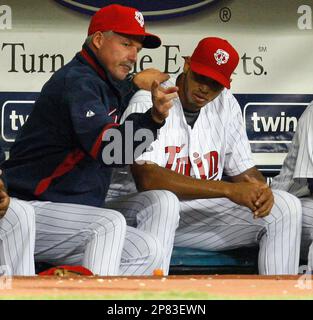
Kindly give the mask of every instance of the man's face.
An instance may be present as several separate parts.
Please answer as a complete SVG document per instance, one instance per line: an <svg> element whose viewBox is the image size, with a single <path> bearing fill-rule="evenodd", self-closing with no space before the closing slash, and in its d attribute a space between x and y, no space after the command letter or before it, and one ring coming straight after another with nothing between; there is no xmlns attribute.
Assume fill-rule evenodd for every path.
<svg viewBox="0 0 313 320"><path fill-rule="evenodd" d="M108 70L111 74L114 79L123 80L132 69L137 60L138 53L142 48L143 36L136 36L124 35L115 33L103 34L98 31L93 40L93 42L96 48L96 55L99 60Z"/></svg>
<svg viewBox="0 0 313 320"><path fill-rule="evenodd" d="M208 103L213 100L221 93L224 88L223 86L214 80L205 76L196 73L192 71L189 64L189 60L186 60L184 68L185 77L184 82L184 92L183 97L184 107L192 111L196 111L202 108Z"/></svg>

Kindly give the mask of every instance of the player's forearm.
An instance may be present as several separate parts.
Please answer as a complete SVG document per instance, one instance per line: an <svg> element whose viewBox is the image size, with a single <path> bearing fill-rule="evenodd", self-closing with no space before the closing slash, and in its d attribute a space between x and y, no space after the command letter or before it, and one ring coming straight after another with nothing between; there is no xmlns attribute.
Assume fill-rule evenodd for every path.
<svg viewBox="0 0 313 320"><path fill-rule="evenodd" d="M168 169L152 164L146 164L142 165L132 165L132 171L137 187L139 191L158 190L162 189L164 190L168 190L174 193L182 200L187 200L205 198L213 198L228 197L233 187L232 183L222 181L204 180L197 179L187 176L182 175Z"/></svg>
<svg viewBox="0 0 313 320"><path fill-rule="evenodd" d="M249 176L250 178L254 178L259 181L262 182L266 183L266 180L262 174L256 167L253 167L245 171L239 175L235 176L232 176L231 179L234 182L241 182L246 180L245 177L245 176Z"/></svg>

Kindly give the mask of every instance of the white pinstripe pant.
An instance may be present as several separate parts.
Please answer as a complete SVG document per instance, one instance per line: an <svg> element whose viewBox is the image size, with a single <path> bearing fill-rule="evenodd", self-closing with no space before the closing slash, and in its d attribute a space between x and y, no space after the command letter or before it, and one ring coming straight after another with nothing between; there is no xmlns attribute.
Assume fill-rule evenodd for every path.
<svg viewBox="0 0 313 320"><path fill-rule="evenodd" d="M259 256L258 261L259 273L268 275L281 274L298 274L301 231L301 205L299 199L284 191L273 190L275 202L270 215L264 218L254 219L250 209L240 206L225 198L209 199L203 199L181 202L181 215L179 228L177 229L174 243L175 246L195 248L207 250L225 250L254 245L259 244Z"/></svg>
<svg viewBox="0 0 313 320"><path fill-rule="evenodd" d="M112 210L106 210L89 206L73 204L36 201L30 201L35 210L36 224L35 261L42 261L57 265L64 264L77 264L82 265L90 270L95 274L102 275L118 275L122 249L124 244L126 228L126 224L125 220L121 214Z"/></svg>
<svg viewBox="0 0 313 320"><path fill-rule="evenodd" d="M35 215L33 207L25 201L22 201L15 198L10 198L10 204L6 213L2 219L0 219L0 274L3 272L8 275L35 275L34 260L35 228Z"/></svg>
<svg viewBox="0 0 313 320"><path fill-rule="evenodd" d="M179 200L173 193L163 190L155 190L132 194L116 198L106 203L105 207L117 210L122 213L125 217L128 225L135 227L139 231L143 231L154 238L158 247L158 252L161 258L161 262L158 267L163 269L164 274L168 274L171 255L172 254L175 231L178 226L179 220Z"/></svg>
<svg viewBox="0 0 313 320"><path fill-rule="evenodd" d="M74 204L55 203L36 201L32 201L36 214L36 234L35 261L41 261L48 262L55 265L65 264L74 265L82 265L91 270L94 274L103 275L151 275L154 269L160 267L162 262L163 256L159 242L154 236L143 231L130 227L126 227L126 222L122 214L114 210Z"/></svg>
<svg viewBox="0 0 313 320"><path fill-rule="evenodd" d="M309 196L311 197L306 197L300 198L300 199L302 206L302 233L301 250L300 254L302 259L308 262L308 266L311 271L313 270L313 196Z"/></svg>

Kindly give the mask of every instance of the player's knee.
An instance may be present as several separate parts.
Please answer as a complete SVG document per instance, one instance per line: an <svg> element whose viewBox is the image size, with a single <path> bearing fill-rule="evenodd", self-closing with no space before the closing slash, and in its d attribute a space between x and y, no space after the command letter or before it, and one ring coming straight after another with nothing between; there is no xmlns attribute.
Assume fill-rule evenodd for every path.
<svg viewBox="0 0 313 320"><path fill-rule="evenodd" d="M170 215L176 223L179 219L180 203L178 197L172 192L165 190L161 190L162 195L160 195L163 208L162 209L170 211Z"/></svg>
<svg viewBox="0 0 313 320"><path fill-rule="evenodd" d="M179 210L179 200L177 196L172 192L167 190L160 190L160 197L162 201L163 204L164 202L164 205L173 207L174 208Z"/></svg>
<svg viewBox="0 0 313 320"><path fill-rule="evenodd" d="M149 194L150 199L154 204L154 206L158 208L157 212L158 211L160 215L166 215L168 220L168 216L172 219L173 223L177 223L179 219L179 212L180 206L178 197L172 192L165 190L155 190L153 191L147 191L151 194Z"/></svg>
<svg viewBox="0 0 313 320"><path fill-rule="evenodd" d="M297 223L301 226L302 218L302 208L301 203L299 199L293 195L287 192L279 190L273 190L274 197L274 201L273 214L276 216L281 216L282 219L290 219L293 223Z"/></svg>
<svg viewBox="0 0 313 320"><path fill-rule="evenodd" d="M126 220L124 216L119 212L114 210L108 209L104 209L102 213L102 218L101 218L96 222L97 228L96 226L96 231L100 232L102 231L107 232L112 231L125 234L127 225L126 224Z"/></svg>

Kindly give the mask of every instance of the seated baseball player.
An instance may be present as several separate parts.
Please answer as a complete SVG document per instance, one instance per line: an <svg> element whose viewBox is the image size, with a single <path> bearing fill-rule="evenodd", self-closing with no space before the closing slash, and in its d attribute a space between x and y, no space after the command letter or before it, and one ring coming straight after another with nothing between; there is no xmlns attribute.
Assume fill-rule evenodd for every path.
<svg viewBox="0 0 313 320"><path fill-rule="evenodd" d="M34 256L35 234L35 215L33 207L28 203L9 196L6 190L5 183L5 178L1 170L0 181L0 277L3 275L11 275L30 276L35 275ZM0 166L5 158L2 148L0 146Z"/></svg>
<svg viewBox="0 0 313 320"><path fill-rule="evenodd" d="M151 275L155 269L162 268L167 272L174 239L174 234L179 218L179 202L176 196L168 191L149 192L133 199L132 209L142 212L141 223L135 228L126 226L125 218L117 211L103 208L103 204L110 181L112 167L122 164L118 161L111 162L105 161L110 154L110 139L105 139L113 132L122 137L116 155L122 163L126 157L126 137L137 146L133 135L129 134L123 125L118 125L117 121L125 110L130 98L139 87L151 89L151 83L155 78L167 80L168 76L157 72L138 74L131 80L128 76L133 67L142 48L158 48L161 44L159 37L146 32L143 15L137 9L114 4L101 8L91 18L86 39L82 49L71 61L54 73L44 86L26 123L22 128L10 151L10 158L4 164L8 181L9 192L13 195L31 202L36 212L36 237L35 260L60 265L81 265L97 275ZM171 100L178 95L176 86L165 91L165 99L157 101L153 107L144 114L133 115L132 122L134 132L148 127L155 137L158 130L164 123L172 104ZM158 221L159 228L152 228L151 220ZM132 149L128 156L133 157ZM171 209L171 217L167 216Z"/></svg>
<svg viewBox="0 0 313 320"><path fill-rule="evenodd" d="M274 178L271 184L272 189L278 189L287 191L296 196L300 199L302 206L302 228L301 251L300 250L301 257L304 261L308 261L308 270L313 271L313 196L313 169L312 148L313 126L313 100L301 116L298 123L296 131L279 175Z"/></svg>
<svg viewBox="0 0 313 320"><path fill-rule="evenodd" d="M191 57L186 57L182 73L176 78L171 78L161 86L165 88L177 85L179 98L175 99L165 125L160 129L158 137L137 159L131 169L138 191L157 190L169 190L176 194L180 200L180 223L175 235L174 246L209 250L222 250L259 245L258 269L260 274L270 275L285 274L298 274L301 227L301 205L299 200L287 192L270 189L261 173L255 167L245 129L239 104L229 90L231 82L231 76L239 62L239 55L229 42L221 38L209 37L200 41ZM127 117L134 112L146 112L158 97L147 91L140 91L135 94L121 120L127 122ZM125 218L131 223L132 213L126 210L128 198L126 196L106 205L126 213ZM228 175L230 182L220 180L223 174ZM153 86L159 85L156 81Z"/></svg>

